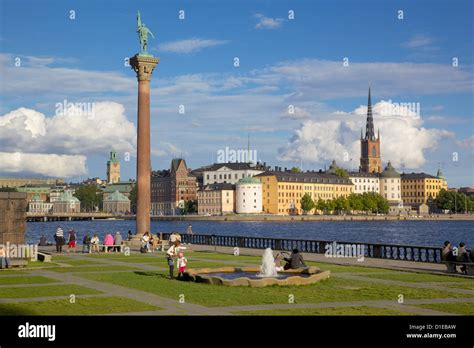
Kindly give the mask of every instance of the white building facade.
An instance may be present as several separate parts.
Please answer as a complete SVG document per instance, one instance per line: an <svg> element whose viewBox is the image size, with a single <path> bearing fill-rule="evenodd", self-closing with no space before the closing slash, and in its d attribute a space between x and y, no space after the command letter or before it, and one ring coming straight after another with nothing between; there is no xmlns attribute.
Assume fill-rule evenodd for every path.
<svg viewBox="0 0 474 348"><path fill-rule="evenodd" d="M235 199L236 213L241 214L253 214L262 212L262 184L260 180L256 178L250 177L244 177L237 182L236 187Z"/></svg>
<svg viewBox="0 0 474 348"><path fill-rule="evenodd" d="M349 173L349 178L354 185L353 193L360 194L367 192L372 192L380 194L380 179L378 173L350 172Z"/></svg>
<svg viewBox="0 0 474 348"><path fill-rule="evenodd" d="M203 186L211 184L220 183L236 184L240 179L248 177L252 177L259 174L263 172L258 166L250 163L224 163L220 164L215 164L207 168L203 172Z"/></svg>
<svg viewBox="0 0 474 348"><path fill-rule="evenodd" d="M380 193L384 198L388 200L390 205L401 205L402 200L401 195L401 177L399 173L395 170L389 161L385 169L380 175Z"/></svg>

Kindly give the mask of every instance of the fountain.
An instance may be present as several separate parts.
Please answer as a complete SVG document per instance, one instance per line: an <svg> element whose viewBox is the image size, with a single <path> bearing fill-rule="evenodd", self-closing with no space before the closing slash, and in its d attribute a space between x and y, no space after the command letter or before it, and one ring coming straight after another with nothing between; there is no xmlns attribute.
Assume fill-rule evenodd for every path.
<svg viewBox="0 0 474 348"><path fill-rule="evenodd" d="M318 267L314 266L297 269L291 269L277 272L275 265L272 249L268 248L264 252L262 258L262 265L259 267L228 267L212 268L190 269L184 273L184 280L217 285L238 286L263 287L269 285L305 285L314 283L329 278L331 271L321 271Z"/></svg>
<svg viewBox="0 0 474 348"><path fill-rule="evenodd" d="M266 248L262 257L262 264L260 269L261 269L257 276L262 277L276 277L278 276L273 255L271 248Z"/></svg>

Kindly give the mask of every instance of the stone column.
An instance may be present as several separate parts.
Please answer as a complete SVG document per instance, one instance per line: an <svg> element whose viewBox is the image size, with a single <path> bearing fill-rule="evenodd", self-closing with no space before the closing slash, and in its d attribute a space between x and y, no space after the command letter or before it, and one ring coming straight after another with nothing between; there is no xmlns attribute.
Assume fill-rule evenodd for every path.
<svg viewBox="0 0 474 348"><path fill-rule="evenodd" d="M147 231L151 232L150 227L151 194L150 189L151 160L150 155L150 82L152 73L155 67L159 63L159 58L137 54L129 60L132 68L137 73L138 87L138 103L137 126L137 201L136 230L137 234L142 235Z"/></svg>

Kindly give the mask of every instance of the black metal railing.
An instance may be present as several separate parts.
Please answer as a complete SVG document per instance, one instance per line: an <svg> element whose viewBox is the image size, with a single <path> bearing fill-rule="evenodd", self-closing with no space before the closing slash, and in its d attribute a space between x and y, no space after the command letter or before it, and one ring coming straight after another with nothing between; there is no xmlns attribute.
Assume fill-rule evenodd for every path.
<svg viewBox="0 0 474 348"><path fill-rule="evenodd" d="M442 248L438 247L424 246L398 245L371 243L311 240L301 240L285 238L269 238L257 237L235 236L194 234L181 234L182 242L203 245L261 249L265 249L269 247L274 250L286 251L290 251L296 248L301 252L325 254L329 252L337 256L342 245L342 255L347 255L348 250L354 255L372 258L434 263L440 263ZM162 233L162 239L168 240L171 233Z"/></svg>

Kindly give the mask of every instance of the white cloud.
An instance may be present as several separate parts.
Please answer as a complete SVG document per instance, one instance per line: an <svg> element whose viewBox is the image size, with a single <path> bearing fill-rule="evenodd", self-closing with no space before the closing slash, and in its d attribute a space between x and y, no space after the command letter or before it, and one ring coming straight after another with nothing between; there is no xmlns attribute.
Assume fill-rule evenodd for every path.
<svg viewBox="0 0 474 348"><path fill-rule="evenodd" d="M31 153L22 153L18 152L14 153L0 152L0 172L13 173L25 173L38 174L51 177L68 177L82 175L87 173L86 164L86 157L81 155L61 155L53 154Z"/></svg>
<svg viewBox="0 0 474 348"><path fill-rule="evenodd" d="M31 109L25 108L20 108L0 117L0 132L1 146L4 156L14 156L23 160L1 165L0 170L9 171L22 171L39 174L50 173L47 175L60 176L79 175L84 173L85 169L84 162L87 154L107 154L112 148L120 152L130 152L133 156L136 143L136 130L134 124L127 120L123 105L111 102L99 102L94 104L94 113L88 116L68 114L57 114L50 117ZM63 168L68 159L76 159L80 162L70 164L72 169ZM55 173L57 164L60 174ZM76 156L63 156L65 155L78 155ZM76 174L73 169L78 169ZM48 165L40 164L44 162Z"/></svg>
<svg viewBox="0 0 474 348"><path fill-rule="evenodd" d="M178 40L179 41L166 42L158 45L158 51L178 53L184 54L201 51L202 49L228 43L228 41L224 40L207 39L199 38L190 38L192 39Z"/></svg>
<svg viewBox="0 0 474 348"><path fill-rule="evenodd" d="M152 156L163 157L179 157L183 155L183 156L188 154L177 147L177 146L171 143L167 142L160 142L157 147L152 147L151 152Z"/></svg>
<svg viewBox="0 0 474 348"><path fill-rule="evenodd" d="M279 149L281 160L297 162L301 160L315 163L336 159L343 166L349 169L358 169L360 154L360 130L365 127L367 107L361 106L352 112L344 114L340 112L327 115L324 119L318 121L310 120L303 122L300 128L296 130L294 135L287 145ZM383 162L392 161L394 166L416 169L424 165L426 161L426 152L435 148L442 138L453 137L452 133L437 129L429 129L422 127L423 122L420 116L414 112L406 112L402 114L393 113L397 107L386 101L382 101L373 105L374 125L380 128L381 140L381 154Z"/></svg>
<svg viewBox="0 0 474 348"><path fill-rule="evenodd" d="M407 48L413 49L430 46L434 41L435 40L431 37L426 35L421 34L417 34L413 36L407 41L402 43L401 46Z"/></svg>
<svg viewBox="0 0 474 348"><path fill-rule="evenodd" d="M468 149L474 149L474 135L471 136L461 140L457 140L456 143L459 146Z"/></svg>
<svg viewBox="0 0 474 348"><path fill-rule="evenodd" d="M282 27L281 26L285 20L281 18L274 18L266 17L265 15L261 14L255 14L254 16L258 21L255 26L256 29L276 29L280 27Z"/></svg>

